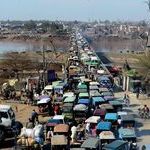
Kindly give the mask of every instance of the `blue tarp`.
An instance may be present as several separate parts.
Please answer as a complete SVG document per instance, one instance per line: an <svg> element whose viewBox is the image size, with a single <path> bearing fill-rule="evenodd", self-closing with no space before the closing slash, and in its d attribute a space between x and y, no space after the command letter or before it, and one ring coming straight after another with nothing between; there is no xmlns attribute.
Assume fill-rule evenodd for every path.
<svg viewBox="0 0 150 150"><path fill-rule="evenodd" d="M101 102L105 102L104 98L100 97L92 97L92 104L95 105L95 103Z"/></svg>
<svg viewBox="0 0 150 150"><path fill-rule="evenodd" d="M78 104L89 104L90 102L90 100L88 99L79 99L78 102Z"/></svg>
<svg viewBox="0 0 150 150"><path fill-rule="evenodd" d="M118 117L117 113L107 113L105 116L105 120L114 120L114 121L118 119Z"/></svg>
<svg viewBox="0 0 150 150"><path fill-rule="evenodd" d="M96 128L97 130L108 131L111 129L111 124L112 126L111 122L99 122Z"/></svg>

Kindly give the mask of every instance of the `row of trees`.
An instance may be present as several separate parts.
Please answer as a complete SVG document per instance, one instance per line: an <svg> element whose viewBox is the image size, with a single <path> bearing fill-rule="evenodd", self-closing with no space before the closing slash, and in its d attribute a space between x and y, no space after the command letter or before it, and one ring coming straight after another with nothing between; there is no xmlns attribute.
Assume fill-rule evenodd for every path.
<svg viewBox="0 0 150 150"><path fill-rule="evenodd" d="M63 32L64 33L68 32L66 31L68 30L64 29L63 24L55 22L43 21L43 22L38 24L36 21L31 20L29 21L24 24L24 28L27 30L31 31L32 30L36 30L37 28L37 27L42 29L43 32L48 32L49 31L53 33L58 33L58 34Z"/></svg>

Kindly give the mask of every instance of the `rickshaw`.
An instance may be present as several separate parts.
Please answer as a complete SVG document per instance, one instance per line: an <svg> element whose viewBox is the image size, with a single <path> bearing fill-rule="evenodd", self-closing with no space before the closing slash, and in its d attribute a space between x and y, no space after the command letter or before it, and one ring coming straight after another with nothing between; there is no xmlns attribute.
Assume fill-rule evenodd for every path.
<svg viewBox="0 0 150 150"><path fill-rule="evenodd" d="M72 92L67 92L63 94L63 100L68 97L74 97L76 95Z"/></svg>
<svg viewBox="0 0 150 150"><path fill-rule="evenodd" d="M119 111L117 112L118 116L118 124L121 125L121 116L123 115L127 115L128 113L124 111Z"/></svg>
<svg viewBox="0 0 150 150"><path fill-rule="evenodd" d="M51 150L55 149L66 150L68 145L68 140L66 136L64 135L55 135L51 137Z"/></svg>
<svg viewBox="0 0 150 150"><path fill-rule="evenodd" d="M103 87L99 88L100 93L105 92L109 92L109 89L107 88L101 88Z"/></svg>
<svg viewBox="0 0 150 150"><path fill-rule="evenodd" d="M129 114L125 115L121 115L121 126L125 128L130 127L131 128L135 127L135 120L133 115L132 114Z"/></svg>
<svg viewBox="0 0 150 150"><path fill-rule="evenodd" d="M50 98L44 98L42 99L37 102L38 110L38 112L39 110L38 115L46 116L51 114L52 112L51 113L52 107Z"/></svg>
<svg viewBox="0 0 150 150"><path fill-rule="evenodd" d="M63 94L64 92L64 86L59 84L55 86L54 87L54 92L57 93Z"/></svg>
<svg viewBox="0 0 150 150"><path fill-rule="evenodd" d="M69 126L66 124L59 124L55 126L54 129L54 135L65 135L67 138L69 135Z"/></svg>
<svg viewBox="0 0 150 150"><path fill-rule="evenodd" d="M101 84L97 83L99 82L93 81L89 83L91 87L92 86L99 86Z"/></svg>
<svg viewBox="0 0 150 150"><path fill-rule="evenodd" d="M78 98L78 99L89 98L89 94L87 92L81 93L80 91Z"/></svg>
<svg viewBox="0 0 150 150"><path fill-rule="evenodd" d="M104 109L108 112L114 112L114 107L110 104L103 104L99 105L100 109Z"/></svg>
<svg viewBox="0 0 150 150"><path fill-rule="evenodd" d="M53 131L55 126L58 124L62 124L64 122L62 120L58 119L49 119L46 124L46 137L50 138L47 136L49 131Z"/></svg>
<svg viewBox="0 0 150 150"><path fill-rule="evenodd" d="M99 91L99 87L96 85L90 85L89 88L89 90L94 90Z"/></svg>
<svg viewBox="0 0 150 150"><path fill-rule="evenodd" d="M101 95L98 91L92 90L89 91L90 97L100 97Z"/></svg>
<svg viewBox="0 0 150 150"><path fill-rule="evenodd" d="M116 140L111 143L106 145L101 149L104 150L129 150L128 142L126 141L120 140Z"/></svg>
<svg viewBox="0 0 150 150"><path fill-rule="evenodd" d="M52 118L55 120L60 120L60 122L65 123L65 115L56 115Z"/></svg>
<svg viewBox="0 0 150 150"><path fill-rule="evenodd" d="M122 140L124 140L130 142L136 142L136 138L135 129L133 128L122 128L122 127L118 130L119 134L119 138Z"/></svg>
<svg viewBox="0 0 150 150"><path fill-rule="evenodd" d="M62 109L62 114L65 115L66 121L72 121L73 117L73 108L74 104L72 103L64 103Z"/></svg>
<svg viewBox="0 0 150 150"><path fill-rule="evenodd" d="M104 109L95 109L94 113L92 114L95 116L100 116L102 120L104 120L106 112L106 110Z"/></svg>
<svg viewBox="0 0 150 150"><path fill-rule="evenodd" d="M108 91L109 92L102 92L101 95L106 101L109 101L114 99L114 96L112 92Z"/></svg>
<svg viewBox="0 0 150 150"><path fill-rule="evenodd" d="M73 103L74 104L76 100L76 97L74 96L71 97L71 96L67 97L66 97L63 102L64 103Z"/></svg>
<svg viewBox="0 0 150 150"><path fill-rule="evenodd" d="M99 150L100 148L100 142L98 138L93 138L95 137L92 138L91 136L90 138L86 139L81 146L81 148L85 148L85 150L91 149L94 150Z"/></svg>
<svg viewBox="0 0 150 150"><path fill-rule="evenodd" d="M87 118L88 114L88 106L87 106L83 104L79 104L75 105L73 109L74 113L74 116L75 120L81 120L79 119L85 120Z"/></svg>
<svg viewBox="0 0 150 150"><path fill-rule="evenodd" d="M92 116L87 119L85 121L86 124L89 124L90 129L91 133L91 136L96 136L96 126L100 121L100 116Z"/></svg>
<svg viewBox="0 0 150 150"><path fill-rule="evenodd" d="M123 106L122 102L115 100L111 101L109 101L109 105L110 103L114 108L114 109L116 112L121 111Z"/></svg>
<svg viewBox="0 0 150 150"><path fill-rule="evenodd" d="M86 84L84 83L79 83L77 87L78 91L81 92L87 92L88 88Z"/></svg>
<svg viewBox="0 0 150 150"><path fill-rule="evenodd" d="M109 131L102 131L99 135L102 148L106 143L108 144L115 140L115 136L113 132Z"/></svg>
<svg viewBox="0 0 150 150"><path fill-rule="evenodd" d="M106 103L107 102L103 99L105 98L99 97L92 97L92 105L94 106L98 106L98 105Z"/></svg>
<svg viewBox="0 0 150 150"><path fill-rule="evenodd" d="M82 98L78 99L78 104L90 105L90 99L85 98Z"/></svg>
<svg viewBox="0 0 150 150"><path fill-rule="evenodd" d="M102 131L111 131L112 127L112 123L111 122L101 121L103 122L99 122L97 125L96 130L98 136Z"/></svg>
<svg viewBox="0 0 150 150"><path fill-rule="evenodd" d="M112 127L114 127L116 129L118 126L118 117L117 113L106 113L105 118L105 119L103 120L108 121L112 123Z"/></svg>

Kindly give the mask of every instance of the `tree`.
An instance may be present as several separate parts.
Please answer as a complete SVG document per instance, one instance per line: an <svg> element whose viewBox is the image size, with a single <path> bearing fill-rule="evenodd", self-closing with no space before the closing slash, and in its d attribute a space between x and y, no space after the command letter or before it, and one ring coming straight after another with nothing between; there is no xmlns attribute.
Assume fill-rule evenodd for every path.
<svg viewBox="0 0 150 150"><path fill-rule="evenodd" d="M35 30L37 26L35 21L31 20L29 21L24 24L24 28L28 30Z"/></svg>

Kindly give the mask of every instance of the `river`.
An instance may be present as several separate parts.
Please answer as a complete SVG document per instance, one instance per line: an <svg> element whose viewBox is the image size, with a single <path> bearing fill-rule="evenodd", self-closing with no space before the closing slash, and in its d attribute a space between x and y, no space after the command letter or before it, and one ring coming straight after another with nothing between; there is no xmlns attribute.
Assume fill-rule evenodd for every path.
<svg viewBox="0 0 150 150"><path fill-rule="evenodd" d="M0 41L0 52L1 54L7 52L18 51L16 52L27 51L38 51L43 49L43 45L39 42L27 42L11 41ZM53 49L50 44L46 44L45 42L44 47L44 49L47 50L53 50ZM64 50L64 48L63 47L59 47L58 45L57 50Z"/></svg>

